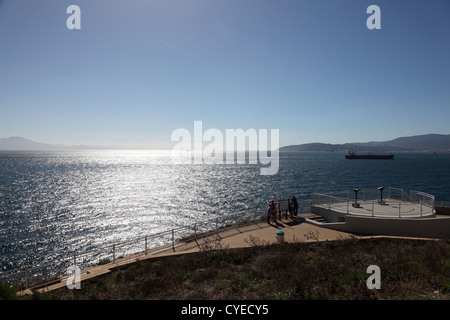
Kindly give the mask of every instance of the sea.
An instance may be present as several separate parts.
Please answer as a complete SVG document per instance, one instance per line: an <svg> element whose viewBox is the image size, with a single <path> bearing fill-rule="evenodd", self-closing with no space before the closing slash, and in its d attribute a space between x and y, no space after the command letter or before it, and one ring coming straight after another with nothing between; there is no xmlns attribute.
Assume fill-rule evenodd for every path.
<svg viewBox="0 0 450 320"><path fill-rule="evenodd" d="M395 153L395 160L347 160L342 152L279 152L279 169L276 175L261 175L259 164L174 164L168 151L142 150L98 150L78 151L0 151L0 271L5 271L97 248L147 235L157 234L171 229L220 216L257 212L265 213L269 201L289 198L295 195L299 201L310 201L314 192L328 192L389 186L408 190L417 190L435 195L437 201L450 201L450 153Z"/></svg>

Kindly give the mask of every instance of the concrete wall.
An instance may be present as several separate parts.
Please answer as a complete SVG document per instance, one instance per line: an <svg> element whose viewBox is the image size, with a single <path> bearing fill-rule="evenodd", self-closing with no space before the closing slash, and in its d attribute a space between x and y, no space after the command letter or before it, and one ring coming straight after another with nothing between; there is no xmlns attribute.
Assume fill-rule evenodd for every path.
<svg viewBox="0 0 450 320"><path fill-rule="evenodd" d="M336 223L324 224L323 227L341 231L363 234L378 235L403 236L433 238L441 238L450 239L450 217L440 218L392 218L370 217L347 215L345 219L345 223Z"/></svg>
<svg viewBox="0 0 450 320"><path fill-rule="evenodd" d="M436 213L439 214L446 215L450 215L450 207L435 207Z"/></svg>
<svg viewBox="0 0 450 320"><path fill-rule="evenodd" d="M342 213L325 208L317 206L311 206L311 212L318 215L322 216L327 222L339 222L343 221L345 216L346 216L346 213Z"/></svg>

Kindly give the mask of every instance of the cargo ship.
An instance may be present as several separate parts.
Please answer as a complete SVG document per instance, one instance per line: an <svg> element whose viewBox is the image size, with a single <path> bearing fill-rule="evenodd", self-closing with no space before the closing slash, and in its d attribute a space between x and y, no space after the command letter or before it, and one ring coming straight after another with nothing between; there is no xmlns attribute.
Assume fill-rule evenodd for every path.
<svg viewBox="0 0 450 320"><path fill-rule="evenodd" d="M394 159L394 155L392 154L375 154L369 153L364 155L358 154L353 150L351 150L348 155L345 156L346 159Z"/></svg>

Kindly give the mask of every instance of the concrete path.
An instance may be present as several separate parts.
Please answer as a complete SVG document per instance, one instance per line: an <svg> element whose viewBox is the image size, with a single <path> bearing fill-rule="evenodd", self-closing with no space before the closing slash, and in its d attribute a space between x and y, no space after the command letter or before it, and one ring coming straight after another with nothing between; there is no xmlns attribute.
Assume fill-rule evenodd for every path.
<svg viewBox="0 0 450 320"><path fill-rule="evenodd" d="M299 242L314 241L337 240L348 238L353 235L347 233L319 227L302 221L308 214L298 216L294 220L284 218L280 220L268 223L264 222L252 223L245 225L232 227L220 230L207 236L185 242L179 243L174 247L168 245L149 250L146 255L143 252L116 260L116 262L94 267L87 270L82 271L81 278L81 283L85 280L108 273L122 266L134 263L138 261L172 255L176 255L196 252L209 249L236 248L247 247L275 243L281 241L277 235L277 231L284 231L284 242ZM39 290L45 292L66 286L66 280L65 280ZM18 294L30 294L31 290L25 290Z"/></svg>

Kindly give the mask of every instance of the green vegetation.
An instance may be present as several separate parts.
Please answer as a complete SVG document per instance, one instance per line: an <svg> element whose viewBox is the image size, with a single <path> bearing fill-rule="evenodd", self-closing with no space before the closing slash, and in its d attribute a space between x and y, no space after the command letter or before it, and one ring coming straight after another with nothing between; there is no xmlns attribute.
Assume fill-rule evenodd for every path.
<svg viewBox="0 0 450 320"><path fill-rule="evenodd" d="M12 287L6 283L0 283L0 300L13 300L17 299L17 297L16 290Z"/></svg>
<svg viewBox="0 0 450 320"><path fill-rule="evenodd" d="M218 299L326 299L450 299L450 240L435 241L396 239L350 239L325 242L269 244L251 237L248 242L252 247L239 249L224 248L219 240L204 242L201 251L197 253L144 260L129 266L119 268L106 275L82 282L81 290L70 290L65 287L48 294L34 294L23 299L47 299ZM381 270L381 289L368 290L366 281L370 275L366 272L368 265L378 265Z"/></svg>

